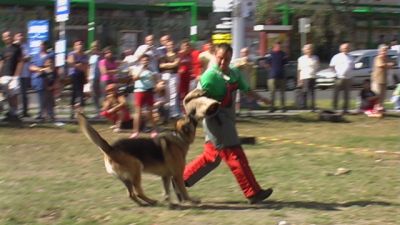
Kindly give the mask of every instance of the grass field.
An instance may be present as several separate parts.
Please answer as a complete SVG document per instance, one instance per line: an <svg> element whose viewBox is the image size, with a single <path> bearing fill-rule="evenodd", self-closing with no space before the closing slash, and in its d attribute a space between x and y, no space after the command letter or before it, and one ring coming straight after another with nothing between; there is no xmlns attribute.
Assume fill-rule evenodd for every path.
<svg viewBox="0 0 400 225"><path fill-rule="evenodd" d="M123 184L106 173L100 151L83 136L75 125L68 125L62 128L41 126L33 128L22 128L0 127L0 224L169 224L209 225L220 224L251 224L274 225L284 220L293 225L314 224L400 225L400 124L398 115L391 115L382 119L373 119L362 116L347 116L347 123L331 123L318 121L316 114L303 114L298 116L282 117L240 118L238 125L241 136L257 136L257 144L244 146L252 168L260 184L264 187L274 187L274 193L266 203L255 205L248 205L228 167L223 163L214 171L189 190L190 194L203 200L201 205L171 210L164 202L155 207L138 207L128 198ZM143 185L146 193L150 196L161 200L161 178L145 174ZM192 146L187 160L192 159L201 152L203 140L202 128L198 128L197 140ZM112 141L130 134L113 134L106 124L94 125L106 139ZM334 175L338 168L345 168L352 171L342 175Z"/></svg>

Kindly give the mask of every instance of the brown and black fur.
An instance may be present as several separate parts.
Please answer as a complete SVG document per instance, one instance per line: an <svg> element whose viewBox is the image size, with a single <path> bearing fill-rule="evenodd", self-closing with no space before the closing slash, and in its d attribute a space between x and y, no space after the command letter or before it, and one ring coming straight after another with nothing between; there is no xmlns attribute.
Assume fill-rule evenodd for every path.
<svg viewBox="0 0 400 225"><path fill-rule="evenodd" d="M86 137L99 147L104 154L104 160L107 172L116 176L124 183L128 191L129 197L139 205L143 205L148 204L153 205L158 202L150 198L145 195L141 186L142 172L158 175L162 177L165 193L165 200L168 200L170 204L170 185L172 180L176 192L180 201L188 201L196 204L199 201L190 198L185 187L183 179L183 173L185 165L185 160L189 146L194 140L197 121L190 116L186 116L178 120L174 131L162 134L153 139L149 138L123 139L118 140L112 145L108 144L88 122L86 118L83 114L79 113L77 117L81 128Z"/></svg>

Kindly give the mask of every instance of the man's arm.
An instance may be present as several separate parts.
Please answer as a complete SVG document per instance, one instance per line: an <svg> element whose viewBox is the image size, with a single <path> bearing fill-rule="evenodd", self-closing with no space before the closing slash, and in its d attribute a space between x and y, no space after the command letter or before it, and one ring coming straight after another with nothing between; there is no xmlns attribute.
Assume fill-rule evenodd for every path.
<svg viewBox="0 0 400 225"><path fill-rule="evenodd" d="M23 54L21 48L19 48L18 53L19 56L17 60L18 60L16 68L13 75L16 76L20 76L22 72L24 62L23 58Z"/></svg>
<svg viewBox="0 0 400 225"><path fill-rule="evenodd" d="M271 103L269 99L266 97L264 97L260 95L256 92L252 90L248 90L250 91L246 92L246 96L247 94L248 96L256 99L256 100L260 100L261 101L265 103L263 104L269 105Z"/></svg>

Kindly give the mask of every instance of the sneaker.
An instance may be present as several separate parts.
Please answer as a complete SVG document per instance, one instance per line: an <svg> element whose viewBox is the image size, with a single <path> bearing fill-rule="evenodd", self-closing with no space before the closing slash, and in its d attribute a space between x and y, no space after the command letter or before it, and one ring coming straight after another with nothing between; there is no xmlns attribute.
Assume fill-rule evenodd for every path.
<svg viewBox="0 0 400 225"><path fill-rule="evenodd" d="M129 138L133 139L138 137L139 136L139 132L134 132L134 134L133 132Z"/></svg>
<svg viewBox="0 0 400 225"><path fill-rule="evenodd" d="M152 131L150 135L152 139L153 138L154 138L158 136L158 132L156 131Z"/></svg>
<svg viewBox="0 0 400 225"><path fill-rule="evenodd" d="M253 196L248 198L248 202L251 204L256 204L261 202L267 198L272 194L273 190L272 188L269 188L265 190L262 189L257 193Z"/></svg>

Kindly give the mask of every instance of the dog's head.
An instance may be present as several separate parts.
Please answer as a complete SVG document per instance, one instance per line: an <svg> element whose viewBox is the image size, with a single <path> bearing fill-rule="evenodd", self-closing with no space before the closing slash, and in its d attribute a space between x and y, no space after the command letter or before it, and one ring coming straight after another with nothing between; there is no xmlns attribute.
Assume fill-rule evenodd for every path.
<svg viewBox="0 0 400 225"><path fill-rule="evenodd" d="M183 135L188 138L189 143L193 143L193 142L195 138L197 123L198 123L194 116L190 115L185 115L185 116L181 118L176 122L176 127L175 125L176 132L177 132Z"/></svg>

